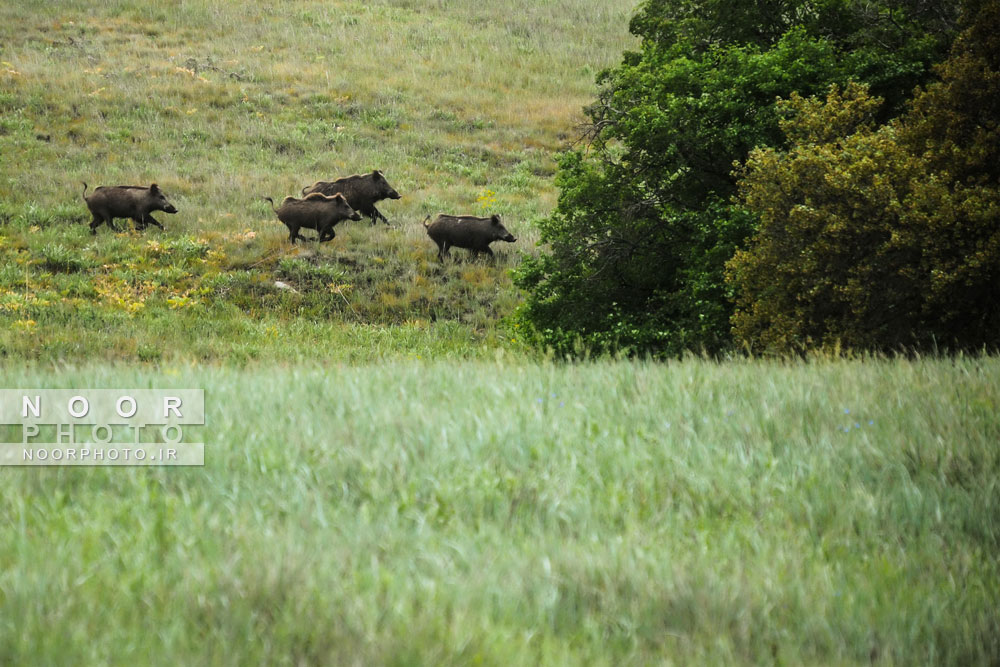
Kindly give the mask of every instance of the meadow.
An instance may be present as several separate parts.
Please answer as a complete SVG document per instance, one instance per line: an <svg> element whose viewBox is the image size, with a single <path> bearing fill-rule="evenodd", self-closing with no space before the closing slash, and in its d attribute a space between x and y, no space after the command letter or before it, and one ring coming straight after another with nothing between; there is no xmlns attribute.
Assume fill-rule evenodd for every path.
<svg viewBox="0 0 1000 667"><path fill-rule="evenodd" d="M527 346L509 316L520 301L508 272L538 241L535 225L556 203L555 154L578 139L583 106L595 99L594 75L635 44L627 29L635 1L415 0L237 3L184 0L159 3L56 1L0 4L0 375L4 387L204 388L206 465L192 468L0 468L0 664L396 664L997 664L1000 660L1000 361L995 357L750 359L592 360L569 363ZM333 242L292 246L263 196L279 199L315 181L378 168L404 197L378 206L394 225L341 222ZM180 213L156 214L167 230L89 233L82 181L96 185L159 183ZM442 265L420 222L438 212L502 215L518 244L496 244L497 259L473 258L460 249Z"/></svg>
<svg viewBox="0 0 1000 667"><path fill-rule="evenodd" d="M481 6L472 2L299 2L278 4L86 2L5 3L0 12L0 316L6 320L0 347L8 356L45 360L75 358L151 361L177 356L201 361L402 356L432 354L468 358L487 348L518 346L518 337L500 323L519 301L508 274L519 252L533 252L537 237L532 222L552 209L554 152L573 141L598 70L615 62L631 42L626 23L634 3L579 0L554 7L520 0ZM342 222L335 242L289 249L286 232L262 197L297 195L306 184L380 168L404 199L382 205L394 228ZM180 213L158 216L168 229L117 236L104 227L90 237L82 186L158 183ZM496 262L470 261L459 250L456 262L441 266L420 221L439 212L501 216L520 242L499 249Z"/></svg>

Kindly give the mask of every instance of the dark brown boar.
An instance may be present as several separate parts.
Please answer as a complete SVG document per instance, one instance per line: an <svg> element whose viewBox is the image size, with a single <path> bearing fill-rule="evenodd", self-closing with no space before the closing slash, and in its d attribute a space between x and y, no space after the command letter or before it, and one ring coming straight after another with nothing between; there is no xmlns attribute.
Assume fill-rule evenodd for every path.
<svg viewBox="0 0 1000 667"><path fill-rule="evenodd" d="M443 255L448 254L451 247L467 248L475 253L483 252L493 257L489 244L499 240L514 243L517 239L503 226L499 214L490 217L458 216L439 214L435 220L428 225L429 216L423 221L429 237L439 246L438 259L443 262Z"/></svg>
<svg viewBox="0 0 1000 667"><path fill-rule="evenodd" d="M381 171L376 170L369 174L348 176L329 182L319 181L303 189L302 194L307 195L311 193L318 192L328 195L339 193L343 194L350 206L366 217L370 217L372 226L380 219L388 225L388 219L374 206L377 202L386 199L396 200L401 198L397 191L389 184Z"/></svg>
<svg viewBox="0 0 1000 667"><path fill-rule="evenodd" d="M331 240L335 237L334 226L344 219L360 220L361 216L349 206L343 195L328 196L321 193L312 193L301 200L289 196L284 199L279 207L275 208L273 200L269 197L263 197L270 203L279 220L287 226L290 232L289 239L293 245L297 238L308 240L299 234L300 229L315 229L318 233L317 241L324 242Z"/></svg>
<svg viewBox="0 0 1000 667"><path fill-rule="evenodd" d="M150 224L164 228L150 213L154 211L163 211L173 215L178 211L167 199L156 183L148 187L140 186L102 186L95 189L88 198L87 194L88 184L84 182L83 198L93 217L90 227L92 233L96 234L97 227L106 222L114 231L121 231L112 221L116 218L129 218L133 220L137 229L142 230Z"/></svg>

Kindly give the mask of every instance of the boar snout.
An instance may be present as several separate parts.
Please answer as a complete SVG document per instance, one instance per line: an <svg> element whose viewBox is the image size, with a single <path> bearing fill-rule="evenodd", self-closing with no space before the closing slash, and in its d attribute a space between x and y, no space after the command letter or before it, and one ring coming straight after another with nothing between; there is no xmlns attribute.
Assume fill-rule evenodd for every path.
<svg viewBox="0 0 1000 667"><path fill-rule="evenodd" d="M350 218L353 221L358 221L362 219L362 216L356 211L354 211Z"/></svg>

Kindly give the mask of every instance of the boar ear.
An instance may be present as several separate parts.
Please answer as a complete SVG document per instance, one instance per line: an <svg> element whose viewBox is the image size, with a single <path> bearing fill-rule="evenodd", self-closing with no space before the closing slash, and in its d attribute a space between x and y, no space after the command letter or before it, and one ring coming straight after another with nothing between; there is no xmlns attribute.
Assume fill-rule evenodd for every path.
<svg viewBox="0 0 1000 667"><path fill-rule="evenodd" d="M150 187L150 191L154 193L158 192L159 190L158 186L156 183L152 183Z"/></svg>
<svg viewBox="0 0 1000 667"><path fill-rule="evenodd" d="M501 219L499 214L494 214L491 218L491 220L492 224L497 225L501 224Z"/></svg>
<svg viewBox="0 0 1000 667"><path fill-rule="evenodd" d="M384 178L382 172L379 170L373 170L372 174L373 178L377 180L383 178Z"/></svg>
<svg viewBox="0 0 1000 667"><path fill-rule="evenodd" d="M346 200L342 193L338 192L330 199L346 202Z"/></svg>

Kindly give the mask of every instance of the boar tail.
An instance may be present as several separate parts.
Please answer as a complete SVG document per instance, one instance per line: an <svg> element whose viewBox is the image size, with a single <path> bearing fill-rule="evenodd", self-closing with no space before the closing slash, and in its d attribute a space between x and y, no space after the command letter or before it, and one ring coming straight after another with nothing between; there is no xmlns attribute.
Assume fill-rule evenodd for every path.
<svg viewBox="0 0 1000 667"><path fill-rule="evenodd" d="M427 215L423 222L423 225L426 229L429 225L427 224L431 217L430 215Z"/></svg>
<svg viewBox="0 0 1000 667"><path fill-rule="evenodd" d="M82 196L86 202L86 192L89 186L86 182L80 181L82 182L84 187L83 191Z"/></svg>
<svg viewBox="0 0 1000 667"><path fill-rule="evenodd" d="M277 210L274 205L272 198L264 196L263 199L269 202L271 206L275 213L277 213Z"/></svg>

